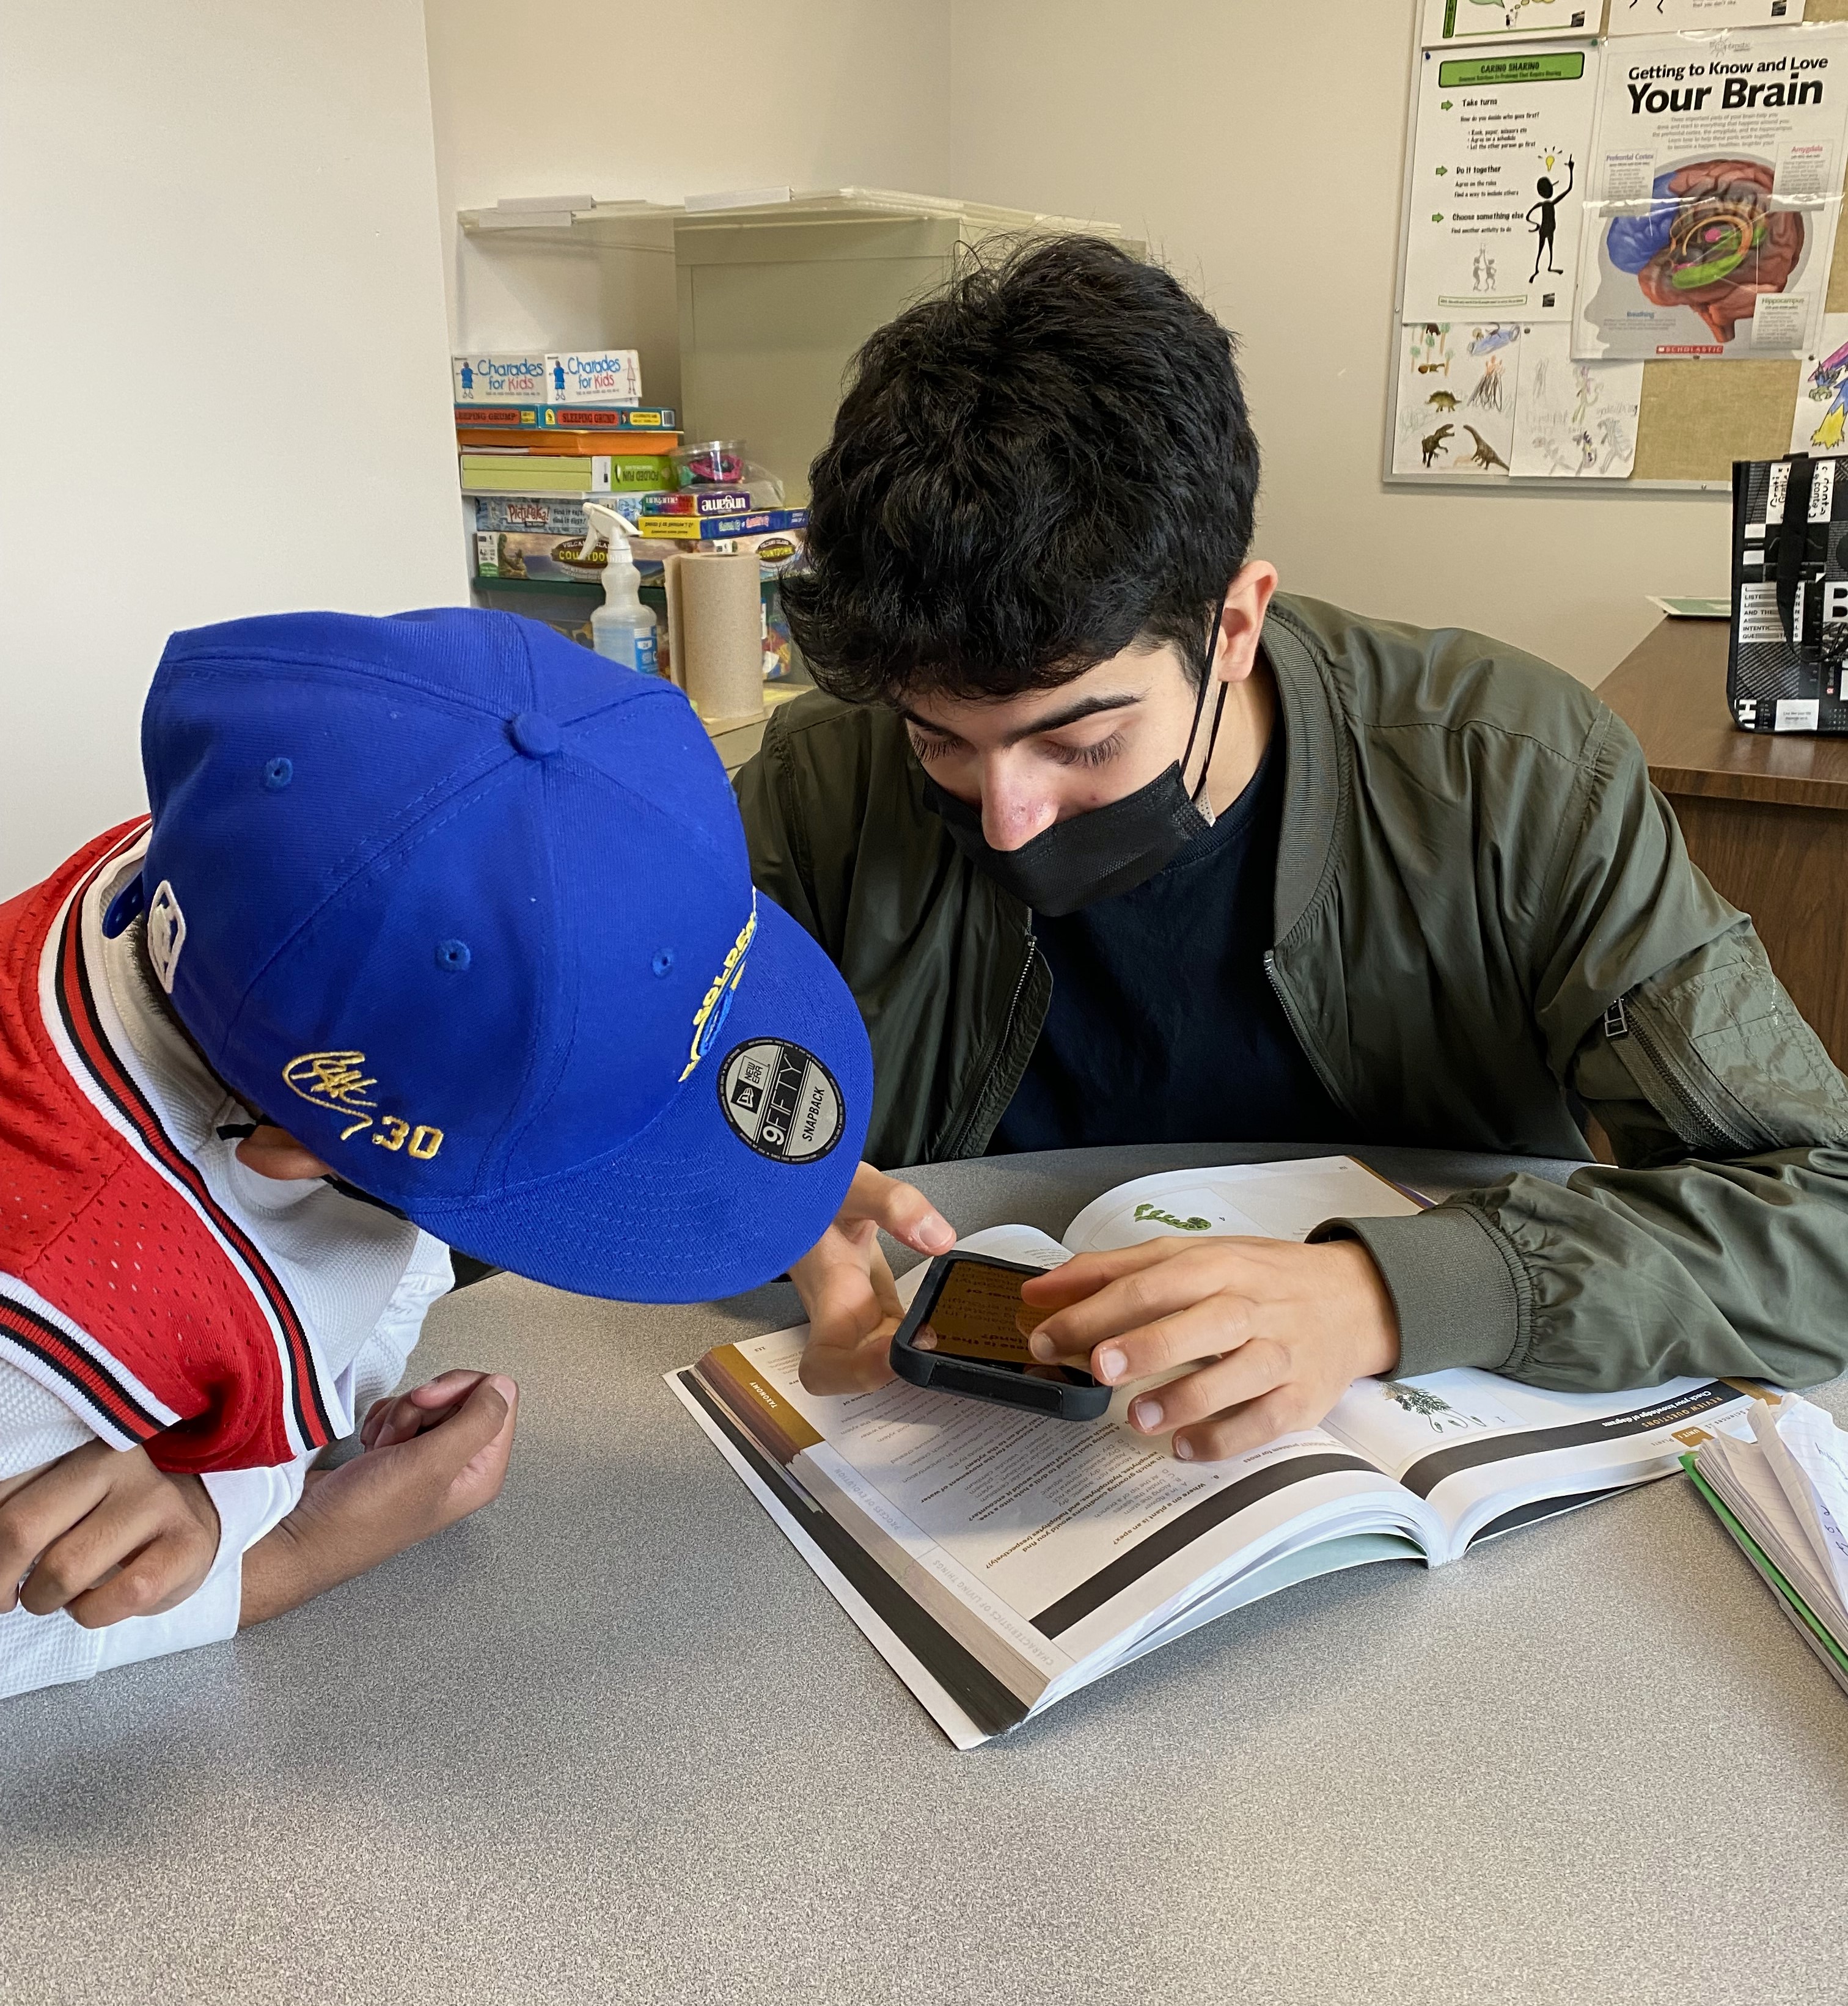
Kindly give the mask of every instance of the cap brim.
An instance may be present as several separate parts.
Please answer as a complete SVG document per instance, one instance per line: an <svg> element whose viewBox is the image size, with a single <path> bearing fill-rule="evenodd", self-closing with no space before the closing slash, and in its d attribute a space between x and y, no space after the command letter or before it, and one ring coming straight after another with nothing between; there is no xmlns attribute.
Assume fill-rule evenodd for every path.
<svg viewBox="0 0 1848 2006"><path fill-rule="evenodd" d="M811 1248L835 1216L860 1160L871 1104L872 1068L866 1033L849 991L819 948L793 920L760 893L756 934L728 1012L709 1050L659 1117L621 1149L564 1174L461 1205L415 1208L410 1215L424 1229L477 1258L574 1293L642 1302L694 1302L738 1293L775 1278ZM779 1045L819 1065L840 1097L840 1133L825 1153L796 1162L753 1145L721 1103L728 1061L746 1047Z"/></svg>

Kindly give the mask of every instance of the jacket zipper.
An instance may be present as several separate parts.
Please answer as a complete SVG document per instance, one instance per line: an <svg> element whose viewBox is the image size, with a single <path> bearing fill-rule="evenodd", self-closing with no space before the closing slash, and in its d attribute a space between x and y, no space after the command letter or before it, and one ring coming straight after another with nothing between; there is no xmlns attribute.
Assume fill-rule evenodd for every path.
<svg viewBox="0 0 1848 2006"><path fill-rule="evenodd" d="M1272 949L1266 948L1262 958L1267 978L1298 1045L1337 1110L1350 1121L1355 1120L1353 1112L1329 1073L1322 1058L1310 1041L1276 969Z"/></svg>
<svg viewBox="0 0 1848 2006"><path fill-rule="evenodd" d="M1686 1123L1683 1138L1691 1148L1718 1147L1730 1151L1751 1147L1751 1138L1732 1134L1694 1096L1692 1090L1671 1072L1663 1048L1641 1015L1632 1015L1620 997L1606 1011L1602 1024L1607 1041L1614 1042L1626 1037L1633 1038L1670 1107L1666 1110Z"/></svg>
<svg viewBox="0 0 1848 2006"><path fill-rule="evenodd" d="M995 1050L997 1060L1007 1049L1021 999L1034 962L1037 948L1037 939L1030 917L1026 934L1026 951ZM983 1103L984 1092L978 1089L977 1107L960 1125L946 1153L947 1160L957 1160L975 1117Z"/></svg>

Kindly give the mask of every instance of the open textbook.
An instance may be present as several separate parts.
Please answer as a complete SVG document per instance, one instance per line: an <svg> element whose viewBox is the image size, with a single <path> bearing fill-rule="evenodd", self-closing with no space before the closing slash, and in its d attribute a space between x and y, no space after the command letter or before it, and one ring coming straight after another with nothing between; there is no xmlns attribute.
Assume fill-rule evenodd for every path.
<svg viewBox="0 0 1848 2006"><path fill-rule="evenodd" d="M1674 1470L1679 1452L1748 1406L1751 1393L1729 1383L1684 1378L1644 1392L1570 1395L1541 1391L1473 1369L1354 1384L1322 1425L1217 1463L1184 1462L1121 1421L1128 1388L1099 1420L1077 1423L894 1381L870 1393L825 1398L807 1392L797 1377L805 1327L718 1346L668 1383L823 1582L956 1744L970 1747L1199 1624L1308 1578L1380 1560L1448 1562L1479 1540ZM1170 1234L1254 1234L1301 1240L1328 1217L1413 1213L1413 1201L1350 1158L1165 1173L1117 1187L1079 1212L1059 1243L1027 1226L995 1227L959 1242L963 1249L1041 1265ZM920 1265L899 1283L906 1301L925 1272Z"/></svg>

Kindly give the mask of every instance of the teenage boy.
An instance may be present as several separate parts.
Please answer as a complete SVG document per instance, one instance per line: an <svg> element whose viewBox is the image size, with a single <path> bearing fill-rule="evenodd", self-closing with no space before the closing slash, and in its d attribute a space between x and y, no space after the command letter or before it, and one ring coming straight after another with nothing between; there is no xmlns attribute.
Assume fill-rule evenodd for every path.
<svg viewBox="0 0 1848 2006"><path fill-rule="evenodd" d="M1368 1141L1586 1158L1581 1114L1601 1123L1621 1168L1586 1167L1565 1187L1522 1174L1406 1220L1329 1221L1306 1244L1170 1240L1071 1263L1026 1292L1056 1309L1035 1344L1114 1382L1188 1364L1197 1369L1132 1404L1132 1420L1187 1456L1220 1457L1317 1420L1356 1375L1478 1365L1551 1387L1621 1387L1698 1371L1814 1383L1848 1360L1848 1088L1774 977L1752 929L1695 871L1632 736L1589 691L1538 661L1473 633L1420 631L1274 594L1275 568L1249 556L1259 464L1227 334L1170 276L1098 241L1075 237L977 265L869 341L812 478L807 566L783 586L793 632L825 691L779 712L738 785L757 884L813 933L851 984L871 1033L877 1083L868 1154L884 1167L1009 1150L1144 1142ZM795 1272L812 1320L804 1377L820 1391L876 1383L895 1307L874 1223L927 1246L947 1231L917 1194L868 1170L838 1226Z"/></svg>
<svg viewBox="0 0 1848 2006"><path fill-rule="evenodd" d="M452 1285L450 1248L561 1288L660 1302L728 1294L773 1276L811 1244L842 1202L864 1135L871 1086L866 1040L850 995L809 938L752 889L734 801L704 730L678 691L618 670L533 622L448 610L385 619L313 614L246 620L174 636L153 684L142 738L152 818L100 836L0 916L0 1695L219 1638L301 1601L475 1509L498 1490L515 1423L511 1381L457 1371L389 1400L430 1303ZM322 1476L311 1466L364 1416L364 1453Z"/></svg>

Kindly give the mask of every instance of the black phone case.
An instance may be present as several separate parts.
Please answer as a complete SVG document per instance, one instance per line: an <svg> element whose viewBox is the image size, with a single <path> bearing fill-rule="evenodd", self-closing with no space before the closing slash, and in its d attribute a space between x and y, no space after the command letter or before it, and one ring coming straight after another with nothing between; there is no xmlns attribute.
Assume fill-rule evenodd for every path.
<svg viewBox="0 0 1848 2006"><path fill-rule="evenodd" d="M893 1371L911 1383L1075 1420L1099 1419L1108 1409L1111 1388L1098 1383L1083 1385L1023 1376L972 1360L915 1350L910 1339L931 1314L952 1265L963 1262L1030 1276L1045 1272L1042 1268L978 1255L954 1252L933 1258L924 1281L892 1340L889 1357Z"/></svg>

